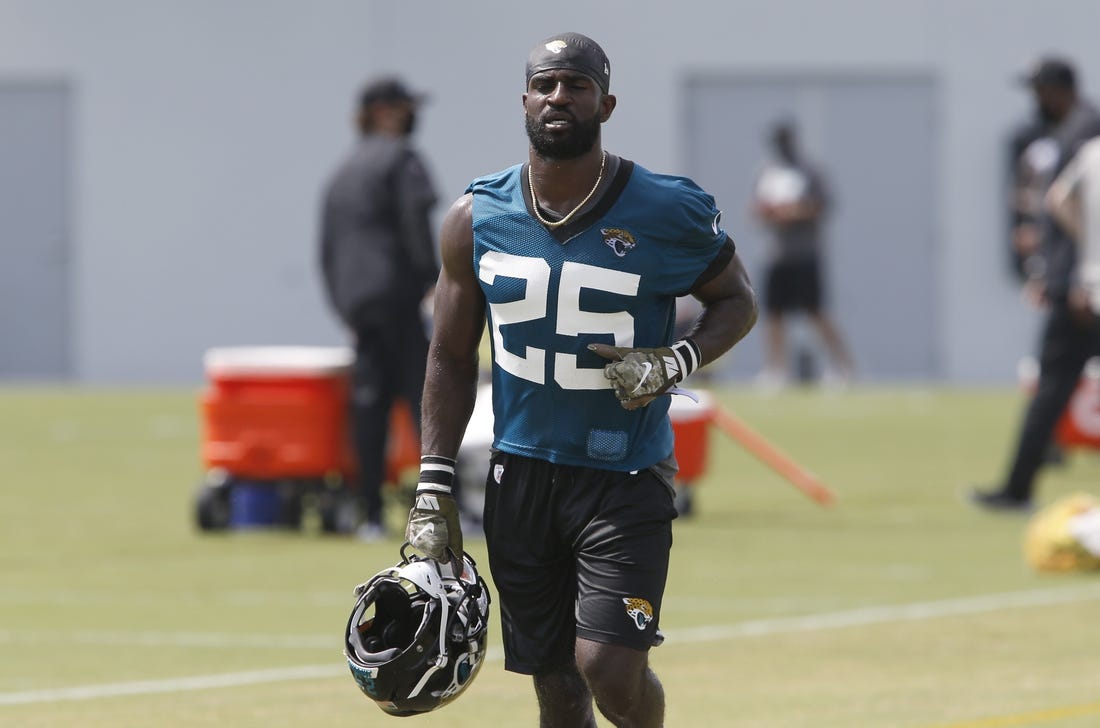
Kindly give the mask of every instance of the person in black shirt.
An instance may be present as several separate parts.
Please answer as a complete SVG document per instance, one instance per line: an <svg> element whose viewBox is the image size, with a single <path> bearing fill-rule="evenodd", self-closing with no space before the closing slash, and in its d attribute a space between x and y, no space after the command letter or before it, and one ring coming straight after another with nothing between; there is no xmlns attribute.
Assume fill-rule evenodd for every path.
<svg viewBox="0 0 1100 728"><path fill-rule="evenodd" d="M1100 319L1090 309L1078 277L1078 258L1076 246L1065 230L1040 208L1036 221L1039 243L1034 262L1027 265L1029 298L1047 309L1040 350L1040 372L1037 388L1024 417L1009 471L999 488L971 491L971 502L988 510L1031 510L1035 477L1043 464L1057 424L1077 386L1087 360L1100 352ZM1023 79L1034 95L1040 117L1046 124L1047 134L1033 141L1023 154L1030 159L1032 182L1041 201L1050 185L1084 142L1100 134L1100 112L1078 95L1075 70L1070 63L1057 57L1042 59Z"/></svg>
<svg viewBox="0 0 1100 728"><path fill-rule="evenodd" d="M352 372L351 423L367 522L360 529L361 536L369 541L384 536L381 489L385 473L385 458L390 412L396 398L407 402L418 428L428 342L422 307L440 271L429 215L437 199L430 176L421 159L409 142L421 98L410 91L400 79L387 77L371 81L361 92L357 118L359 139L328 182L323 199L320 253L325 289L332 308L354 337L356 356Z"/></svg>

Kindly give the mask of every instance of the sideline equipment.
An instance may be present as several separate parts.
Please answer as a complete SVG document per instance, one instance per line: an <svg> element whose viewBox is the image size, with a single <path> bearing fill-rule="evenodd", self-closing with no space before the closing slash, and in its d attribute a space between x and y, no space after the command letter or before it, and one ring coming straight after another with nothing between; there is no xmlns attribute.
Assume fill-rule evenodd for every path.
<svg viewBox="0 0 1100 728"><path fill-rule="evenodd" d="M823 506L831 505L835 499L834 494L815 476L733 414L716 406L712 413L712 421L724 432L739 443L747 450L812 499Z"/></svg>
<svg viewBox="0 0 1100 728"><path fill-rule="evenodd" d="M1024 553L1026 561L1033 569L1044 572L1091 571L1100 570L1100 498L1090 493L1078 492L1059 499L1047 506L1032 517L1027 526L1024 539Z"/></svg>

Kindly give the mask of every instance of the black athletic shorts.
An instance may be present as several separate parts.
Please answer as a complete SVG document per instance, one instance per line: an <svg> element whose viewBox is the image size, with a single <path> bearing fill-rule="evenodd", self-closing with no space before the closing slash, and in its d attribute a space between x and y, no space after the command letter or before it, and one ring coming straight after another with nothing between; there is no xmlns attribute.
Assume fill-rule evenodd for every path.
<svg viewBox="0 0 1100 728"><path fill-rule="evenodd" d="M822 307L824 296L819 261L815 258L810 259L775 263L768 269L765 280L765 312L770 313L783 313L799 311L811 313L817 313Z"/></svg>
<svg viewBox="0 0 1100 728"><path fill-rule="evenodd" d="M507 670L534 675L573 662L575 637L644 650L655 645L672 541L671 522L677 515L669 485L651 469L634 474L563 465L494 451L487 480L484 524L492 579L497 589Z"/></svg>

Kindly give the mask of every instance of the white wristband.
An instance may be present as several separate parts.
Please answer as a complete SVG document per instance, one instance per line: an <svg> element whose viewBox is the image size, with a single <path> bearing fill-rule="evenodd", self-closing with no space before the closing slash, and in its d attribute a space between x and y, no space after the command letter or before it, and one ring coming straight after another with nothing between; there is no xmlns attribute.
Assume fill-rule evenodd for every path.
<svg viewBox="0 0 1100 728"><path fill-rule="evenodd" d="M671 349L677 361L679 367L680 375L678 381L681 382L685 379L701 365L701 355L697 346L693 340L689 338L685 338L673 344Z"/></svg>
<svg viewBox="0 0 1100 728"><path fill-rule="evenodd" d="M454 483L456 462L454 459L441 456L422 456L417 489L417 493L426 492L432 492L450 494Z"/></svg>

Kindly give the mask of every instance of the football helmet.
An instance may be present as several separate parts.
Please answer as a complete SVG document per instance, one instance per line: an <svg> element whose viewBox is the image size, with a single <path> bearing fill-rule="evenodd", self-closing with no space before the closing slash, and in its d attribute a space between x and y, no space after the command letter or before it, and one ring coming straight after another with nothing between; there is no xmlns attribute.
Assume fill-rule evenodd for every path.
<svg viewBox="0 0 1100 728"><path fill-rule="evenodd" d="M1091 571L1100 570L1100 498L1084 492L1077 492L1054 501L1032 517L1025 532L1024 551L1028 563L1036 570L1056 572L1071 571Z"/></svg>
<svg viewBox="0 0 1100 728"><path fill-rule="evenodd" d="M476 564L468 554L464 554L461 574L455 577L453 566L406 554L407 543L401 547L401 562L382 571L354 589L357 599L345 632L345 653L352 676L362 692L387 713L396 716L409 716L432 711L456 699L472 682L485 658L490 598L488 588L476 570Z"/></svg>

